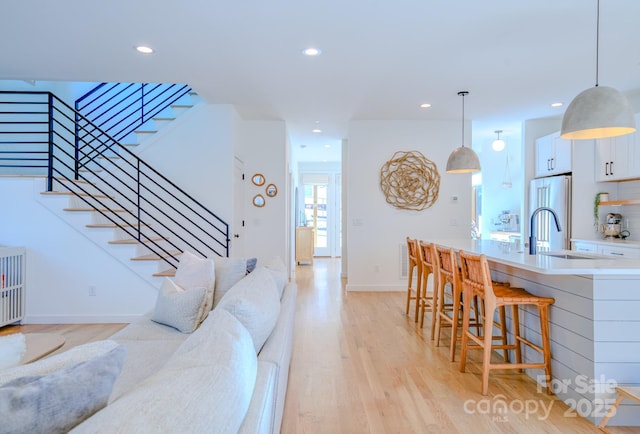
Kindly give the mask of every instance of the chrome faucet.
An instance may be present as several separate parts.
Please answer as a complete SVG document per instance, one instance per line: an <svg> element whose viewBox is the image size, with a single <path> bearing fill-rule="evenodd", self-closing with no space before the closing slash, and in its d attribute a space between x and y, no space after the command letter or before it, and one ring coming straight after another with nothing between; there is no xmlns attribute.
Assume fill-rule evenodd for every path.
<svg viewBox="0 0 640 434"><path fill-rule="evenodd" d="M557 215L555 211L548 207L540 207L534 210L531 216L530 228L529 247L529 254L534 256L537 252L537 225L535 217L542 211L548 211L553 215L556 227L559 233L562 231L560 223Z"/></svg>

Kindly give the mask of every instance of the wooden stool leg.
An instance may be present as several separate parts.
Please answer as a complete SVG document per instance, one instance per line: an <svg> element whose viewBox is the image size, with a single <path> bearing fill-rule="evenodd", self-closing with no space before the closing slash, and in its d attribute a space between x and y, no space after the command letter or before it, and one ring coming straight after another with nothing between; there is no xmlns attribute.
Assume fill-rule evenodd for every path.
<svg viewBox="0 0 640 434"><path fill-rule="evenodd" d="M453 303L452 320L451 336L450 357L450 361L453 362L455 361L455 354L458 337L458 325L460 318L459 314L460 308L461 302L460 304L461 295L460 291L454 289L454 285L452 284ZM467 303L465 299L465 306Z"/></svg>
<svg viewBox="0 0 640 434"><path fill-rule="evenodd" d="M464 308L463 311L462 332L461 349L460 372L465 372L466 366L466 357L468 341L468 336L467 334L469 329L470 315L470 308ZM465 290L464 292L466 297L469 292Z"/></svg>
<svg viewBox="0 0 640 434"><path fill-rule="evenodd" d="M482 395L488 395L488 386L490 369L492 348L492 333L486 331L486 322L485 320L485 327L483 339L484 340L483 347L482 381ZM486 314L485 319L494 317L495 313L496 306L492 304L486 305Z"/></svg>
<svg viewBox="0 0 640 434"><path fill-rule="evenodd" d="M408 279L407 290L407 294L406 313L408 316L410 308L410 304L412 297L411 298L412 289L411 291L412 286L413 276L413 264L410 263L409 266Z"/></svg>
<svg viewBox="0 0 640 434"><path fill-rule="evenodd" d="M432 313L431 324L431 340L434 340L435 334L435 329L436 319L440 297L438 285L435 278L435 274L434 273L433 288L433 297L431 309Z"/></svg>
<svg viewBox="0 0 640 434"><path fill-rule="evenodd" d="M623 395L619 395L614 403L609 409L604 417L599 424L598 427L599 428L604 431L607 432L604 428L605 426L608 422L611 417L615 415L618 406L624 398L624 396Z"/></svg>
<svg viewBox="0 0 640 434"><path fill-rule="evenodd" d="M416 293L415 300L415 307L414 322L418 323L419 319L419 315L421 299L421 291L422 277L421 268L419 265L416 267L417 271Z"/></svg>
<svg viewBox="0 0 640 434"><path fill-rule="evenodd" d="M435 343L436 347L440 345L441 323L442 319L441 315L443 314L444 310L444 292L445 282L440 282L437 289L438 293L438 301L436 317L435 330Z"/></svg>
<svg viewBox="0 0 640 434"><path fill-rule="evenodd" d="M521 364L522 360L521 341L519 340L520 334L519 309L519 305L512 305L513 330L514 338L515 349L516 361L517 364ZM524 372L524 369L520 369L519 372Z"/></svg>
<svg viewBox="0 0 640 434"><path fill-rule="evenodd" d="M506 318L506 311L505 306L500 306L499 310L500 320L501 339L502 345L506 346L508 342L507 341ZM503 355L505 363L509 363L509 356L508 349L505 348L503 351Z"/></svg>
<svg viewBox="0 0 640 434"><path fill-rule="evenodd" d="M539 310L541 331L541 335L545 369L545 379L547 387L547 393L552 395L551 384L551 364L550 341L548 310L548 305L544 304L544 305L539 306Z"/></svg>

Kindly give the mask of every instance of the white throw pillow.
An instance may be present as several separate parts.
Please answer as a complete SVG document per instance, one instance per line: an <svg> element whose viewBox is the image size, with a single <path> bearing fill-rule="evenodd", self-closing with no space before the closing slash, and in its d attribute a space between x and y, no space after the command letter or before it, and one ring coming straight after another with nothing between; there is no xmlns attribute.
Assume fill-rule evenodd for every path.
<svg viewBox="0 0 640 434"><path fill-rule="evenodd" d="M0 336L0 370L19 365L20 362L26 350L26 343L25 336L21 333L15 333L10 335Z"/></svg>
<svg viewBox="0 0 640 434"><path fill-rule="evenodd" d="M91 416L106 405L114 383L120 373L127 349L113 341L100 341L73 348L71 356L63 354L11 369L3 373L3 382L0 386L0 433L64 433ZM50 371L55 365L59 368Z"/></svg>
<svg viewBox="0 0 640 434"><path fill-rule="evenodd" d="M205 305L204 299L207 295L207 291L204 287L185 290L177 286L172 280L165 278L158 294L154 311L151 318L155 322L173 327L183 333L191 333L199 326L203 308Z"/></svg>
<svg viewBox="0 0 640 434"><path fill-rule="evenodd" d="M213 307L215 307L230 288L247 275L247 260L243 258L214 257L215 269L215 287Z"/></svg>
<svg viewBox="0 0 640 434"><path fill-rule="evenodd" d="M190 290L196 288L206 288L207 293L199 322L204 320L213 306L213 300L215 285L215 268L213 260L201 258L185 250L181 256L174 280L177 285L185 290Z"/></svg>
<svg viewBox="0 0 640 434"><path fill-rule="evenodd" d="M253 340L256 353L258 353L271 333L277 321L280 311L280 294L270 273L265 267L259 267L240 281L230 289L218 304L217 309L224 309L234 315L248 330Z"/></svg>
<svg viewBox="0 0 640 434"><path fill-rule="evenodd" d="M74 429L71 433L237 433L248 410L254 390L257 373L257 359L250 335L240 322L227 312L214 310L200 328L185 341L161 369L124 395Z"/></svg>

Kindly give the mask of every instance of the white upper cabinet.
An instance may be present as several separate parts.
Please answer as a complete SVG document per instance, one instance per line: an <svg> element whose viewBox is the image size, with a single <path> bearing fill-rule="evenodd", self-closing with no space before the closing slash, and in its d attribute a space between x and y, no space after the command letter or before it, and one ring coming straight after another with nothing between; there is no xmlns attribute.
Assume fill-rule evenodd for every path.
<svg viewBox="0 0 640 434"><path fill-rule="evenodd" d="M635 149L640 143L640 132L637 131L632 134L596 140L595 157L595 181L616 181L640 178L640 150ZM636 122L639 126L639 116L636 114Z"/></svg>
<svg viewBox="0 0 640 434"><path fill-rule="evenodd" d="M596 139L596 156L595 154L596 181L615 181L629 178L629 165L630 167L629 154L630 150L628 142L629 135L600 139Z"/></svg>
<svg viewBox="0 0 640 434"><path fill-rule="evenodd" d="M557 132L537 139L535 149L536 154L535 177L542 177L552 175L567 173L572 171L572 144L571 140L562 139L559 132Z"/></svg>

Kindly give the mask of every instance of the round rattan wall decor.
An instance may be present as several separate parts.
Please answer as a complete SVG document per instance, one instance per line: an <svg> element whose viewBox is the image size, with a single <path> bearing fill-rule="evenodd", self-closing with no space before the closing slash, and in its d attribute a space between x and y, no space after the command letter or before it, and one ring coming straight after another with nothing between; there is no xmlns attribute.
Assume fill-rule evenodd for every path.
<svg viewBox="0 0 640 434"><path fill-rule="evenodd" d="M387 203L401 209L420 211L430 207L436 202L439 193L440 177L436 164L428 159L418 151L398 151L382 167L380 173L380 187L386 198Z"/></svg>

